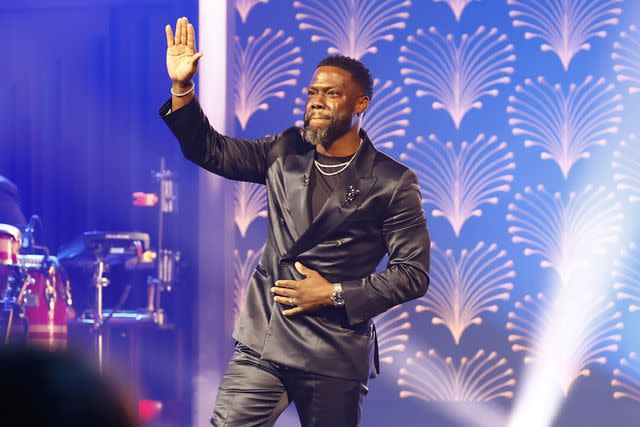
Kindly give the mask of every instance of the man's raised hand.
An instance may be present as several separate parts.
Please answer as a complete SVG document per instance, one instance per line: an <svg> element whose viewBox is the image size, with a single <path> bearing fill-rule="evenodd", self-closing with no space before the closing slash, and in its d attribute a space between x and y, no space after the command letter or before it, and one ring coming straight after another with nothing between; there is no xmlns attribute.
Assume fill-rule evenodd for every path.
<svg viewBox="0 0 640 427"><path fill-rule="evenodd" d="M186 17L177 19L175 37L169 24L165 27L167 42L167 49L166 60L168 73L176 89L180 90L190 88L192 83L192 79L197 70L197 65L199 60L202 56L201 52L196 53L195 40L195 33L193 25L189 23Z"/></svg>

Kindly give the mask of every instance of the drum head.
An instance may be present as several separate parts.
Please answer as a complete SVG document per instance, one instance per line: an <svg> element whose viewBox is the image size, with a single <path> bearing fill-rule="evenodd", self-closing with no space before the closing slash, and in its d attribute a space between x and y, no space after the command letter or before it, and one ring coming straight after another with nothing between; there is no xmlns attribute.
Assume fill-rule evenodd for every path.
<svg viewBox="0 0 640 427"><path fill-rule="evenodd" d="M17 228L7 224L0 224L0 264L5 265L14 265L17 261L17 256L19 252L22 241L22 232Z"/></svg>
<svg viewBox="0 0 640 427"><path fill-rule="evenodd" d="M9 236L18 242L21 242L22 238L22 232L18 228L8 224L4 224L0 223L0 235L4 234Z"/></svg>

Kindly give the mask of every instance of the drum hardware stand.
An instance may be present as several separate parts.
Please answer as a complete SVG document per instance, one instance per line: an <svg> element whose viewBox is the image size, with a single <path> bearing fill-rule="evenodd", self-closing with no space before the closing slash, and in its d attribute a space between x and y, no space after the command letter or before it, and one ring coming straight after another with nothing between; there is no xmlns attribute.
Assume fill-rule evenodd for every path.
<svg viewBox="0 0 640 427"><path fill-rule="evenodd" d="M102 327L104 318L103 315L103 302L102 293L103 287L109 286L109 280L104 277L105 269L106 265L101 257L97 261L95 277L95 304L93 328L95 335L95 342L98 359L98 365L99 371L102 375L103 369L103 329Z"/></svg>
<svg viewBox="0 0 640 427"><path fill-rule="evenodd" d="M172 251L164 248L164 215L177 212L177 186L175 183L175 174L169 170L165 168L165 158L161 156L160 163L160 170L154 174L155 179L160 182L160 207L159 211L158 232L157 271L156 277L148 277L147 283L148 289L148 303L146 309L153 313L153 318L156 324L162 326L165 322L166 318L161 303L161 293L171 291L174 280L175 270L176 263L180 261L180 252Z"/></svg>
<svg viewBox="0 0 640 427"><path fill-rule="evenodd" d="M21 309L20 317L23 317L21 302L26 292L28 285L33 285L35 279L24 275L22 268L18 268L19 273L19 277L24 277L23 283L17 297L12 300L11 295L13 288L9 282L5 295L3 299L5 304L9 304L11 308L9 312L9 317L7 322L7 326L5 338L5 344L8 344L10 339L13 323L13 319L16 309ZM14 282L15 282L15 278L11 276L10 282Z"/></svg>

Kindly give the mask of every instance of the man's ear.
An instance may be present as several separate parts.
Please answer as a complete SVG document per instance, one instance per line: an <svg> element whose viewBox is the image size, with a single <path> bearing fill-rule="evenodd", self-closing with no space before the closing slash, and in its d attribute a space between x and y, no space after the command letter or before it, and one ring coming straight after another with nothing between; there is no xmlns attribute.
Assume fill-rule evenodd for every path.
<svg viewBox="0 0 640 427"><path fill-rule="evenodd" d="M361 116L367 109L369 105L370 101L369 97L365 96L360 97L360 98L356 107L356 112L358 116Z"/></svg>

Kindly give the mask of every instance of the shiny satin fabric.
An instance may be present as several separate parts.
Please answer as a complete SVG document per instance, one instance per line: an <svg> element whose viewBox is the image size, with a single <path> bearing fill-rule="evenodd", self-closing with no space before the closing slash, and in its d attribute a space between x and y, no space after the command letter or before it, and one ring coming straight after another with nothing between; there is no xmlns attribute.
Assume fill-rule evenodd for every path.
<svg viewBox="0 0 640 427"><path fill-rule="evenodd" d="M295 404L302 427L354 427L359 425L363 398L368 392L366 381L350 380L324 376L276 365L260 358L259 354L238 343L218 391L213 416L210 421L214 427L269 427L274 425L278 417L291 402Z"/></svg>
<svg viewBox="0 0 640 427"><path fill-rule="evenodd" d="M350 379L367 379L378 371L376 338L372 318L398 304L423 296L429 284L430 241L422 206L417 176L407 167L375 149L365 132L361 130L363 143L353 162L343 173L343 178L314 220L309 224L308 178L313 164L314 147L302 138L302 129L293 127L275 136L254 140L239 139L221 135L211 127L198 102L195 98L191 103L168 115L170 100L161 107L160 114L178 140L185 157L207 170L229 179L266 184L268 205L268 237L262 257L248 285L245 302L232 337L262 355L263 359L304 371ZM281 315L285 307L273 301L270 289L277 279L303 279L294 266L295 260L317 271L329 281L342 283L346 303L345 308L329 308L292 317ZM378 274L374 271L386 253L390 256L387 268Z"/></svg>

